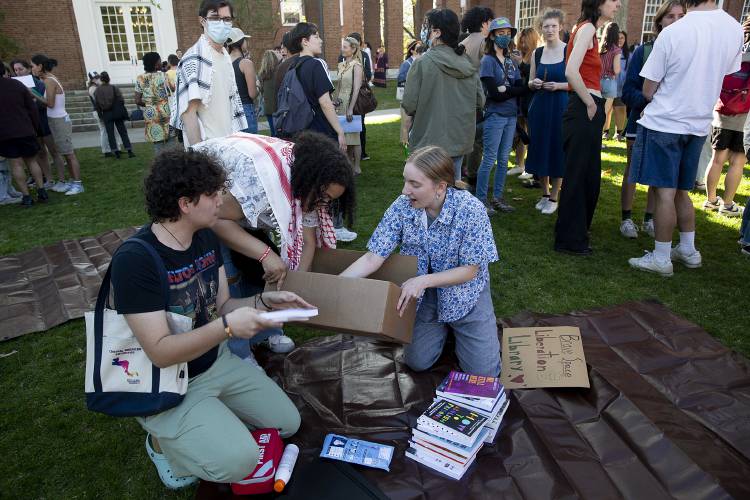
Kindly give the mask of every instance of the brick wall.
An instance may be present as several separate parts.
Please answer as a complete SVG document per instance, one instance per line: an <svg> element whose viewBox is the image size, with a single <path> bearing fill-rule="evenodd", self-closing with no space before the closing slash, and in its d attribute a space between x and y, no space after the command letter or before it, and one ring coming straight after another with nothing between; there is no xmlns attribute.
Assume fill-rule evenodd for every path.
<svg viewBox="0 0 750 500"><path fill-rule="evenodd" d="M0 26L0 32L13 39L20 47L19 53L13 56L30 60L31 56L41 53L58 60L58 67L54 69L54 73L60 80L65 89L85 89L86 73L72 4L72 0L56 0L53 10L36 0L3 0L1 9L5 17Z"/></svg>
<svg viewBox="0 0 750 500"><path fill-rule="evenodd" d="M384 0L385 24L385 37L386 35L385 45L390 68L398 68L403 60L404 50L403 45L404 41L403 20L403 0Z"/></svg>
<svg viewBox="0 0 750 500"><path fill-rule="evenodd" d="M373 63L376 49L381 46L383 42L381 38L380 25L380 4L379 0L363 0L364 39L372 45Z"/></svg>
<svg viewBox="0 0 750 500"><path fill-rule="evenodd" d="M184 52L190 47L195 44L203 31L199 22L198 9L200 2L197 0L172 0L175 25L177 36L178 48Z"/></svg>
<svg viewBox="0 0 750 500"><path fill-rule="evenodd" d="M364 31L364 17L363 1L345 0L343 3L344 13L343 11L344 24L342 31L342 36L345 36L350 33L355 32L362 34Z"/></svg>

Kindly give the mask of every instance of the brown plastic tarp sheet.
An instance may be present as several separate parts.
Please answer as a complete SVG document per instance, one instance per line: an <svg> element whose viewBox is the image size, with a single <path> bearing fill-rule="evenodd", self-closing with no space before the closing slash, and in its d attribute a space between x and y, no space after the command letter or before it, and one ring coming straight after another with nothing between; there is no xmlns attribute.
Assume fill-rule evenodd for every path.
<svg viewBox="0 0 750 500"><path fill-rule="evenodd" d="M0 340L6 340L33 332L44 331L72 319L83 317L84 313L93 309L102 278L114 252L122 242L135 232L134 228L106 232L96 237L88 237L75 240L64 240L55 244L37 248L17 254L0 257Z"/></svg>
<svg viewBox="0 0 750 500"><path fill-rule="evenodd" d="M513 390L509 409L495 444L482 449L477 460L461 481L454 481L404 457L411 428L432 399L436 385L455 364L450 347L432 371L414 374L401 363L402 348L388 343L339 335L311 340L287 356L275 355L261 360L299 407L303 425L292 441L301 445L303 462L319 454L324 436L330 432L393 445L397 449L389 472L357 467L364 475L390 497L401 499L515 498L520 499L655 499L670 498L693 499L750 498L750 363L740 355L728 350L701 328L682 319L657 302L633 302L614 307L555 316L524 313L501 323L505 326L568 325L580 327L592 388Z"/></svg>

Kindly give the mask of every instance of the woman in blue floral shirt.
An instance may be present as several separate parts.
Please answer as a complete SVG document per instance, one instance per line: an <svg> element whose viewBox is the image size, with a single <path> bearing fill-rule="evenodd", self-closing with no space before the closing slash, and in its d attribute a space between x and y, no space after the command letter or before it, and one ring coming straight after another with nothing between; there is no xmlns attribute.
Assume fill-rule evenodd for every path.
<svg viewBox="0 0 750 500"><path fill-rule="evenodd" d="M405 362L414 371L428 370L441 355L450 327L456 336L456 351L462 371L473 374L495 376L500 373L500 348L490 290L488 263L499 260L488 216L482 203L468 192L455 188L452 160L441 147L429 146L417 150L409 157L404 168L404 189L386 212L367 245L369 252L343 272L341 276L366 277L376 271L399 245L401 254L416 256L418 260L418 276L405 281L397 306L401 315L411 300L418 300L418 308L412 343L405 348Z"/></svg>

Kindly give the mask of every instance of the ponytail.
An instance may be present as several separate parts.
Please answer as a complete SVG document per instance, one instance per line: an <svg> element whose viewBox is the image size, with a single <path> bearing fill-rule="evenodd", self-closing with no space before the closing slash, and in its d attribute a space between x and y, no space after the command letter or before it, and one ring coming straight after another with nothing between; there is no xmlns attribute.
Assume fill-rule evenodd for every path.
<svg viewBox="0 0 750 500"><path fill-rule="evenodd" d="M50 72L58 65L58 61L52 58L48 58L46 55L40 54L36 54L31 59L33 63L42 67L45 72Z"/></svg>

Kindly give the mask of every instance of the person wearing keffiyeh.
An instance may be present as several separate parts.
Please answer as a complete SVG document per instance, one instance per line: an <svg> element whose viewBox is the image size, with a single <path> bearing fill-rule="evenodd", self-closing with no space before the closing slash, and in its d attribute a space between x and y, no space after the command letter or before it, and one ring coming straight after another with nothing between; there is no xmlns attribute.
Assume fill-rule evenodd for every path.
<svg viewBox="0 0 750 500"><path fill-rule="evenodd" d="M227 246L252 258L259 258L265 251L265 244L258 250L258 241L242 228L258 228L273 231L279 240L280 256L272 252L262 259L281 259L289 270L309 271L316 248L336 248L336 240L330 213L330 203L336 199L341 210L350 220L354 205L354 176L349 161L333 141L319 133L307 131L296 136L294 144L280 139L239 132L225 138L213 139L194 145L194 149L210 153L220 161L227 173L227 190L217 223L213 229Z"/></svg>
<svg viewBox="0 0 750 500"><path fill-rule="evenodd" d="M199 15L204 32L195 44L187 50L178 65L174 106L177 111L172 113L170 125L174 128L182 131L185 147L209 139L226 136L248 127L238 90L235 81L231 60L223 45L228 36L232 26L233 14L231 6L228 2L204 2L200 7ZM215 9L212 4L218 4Z"/></svg>

